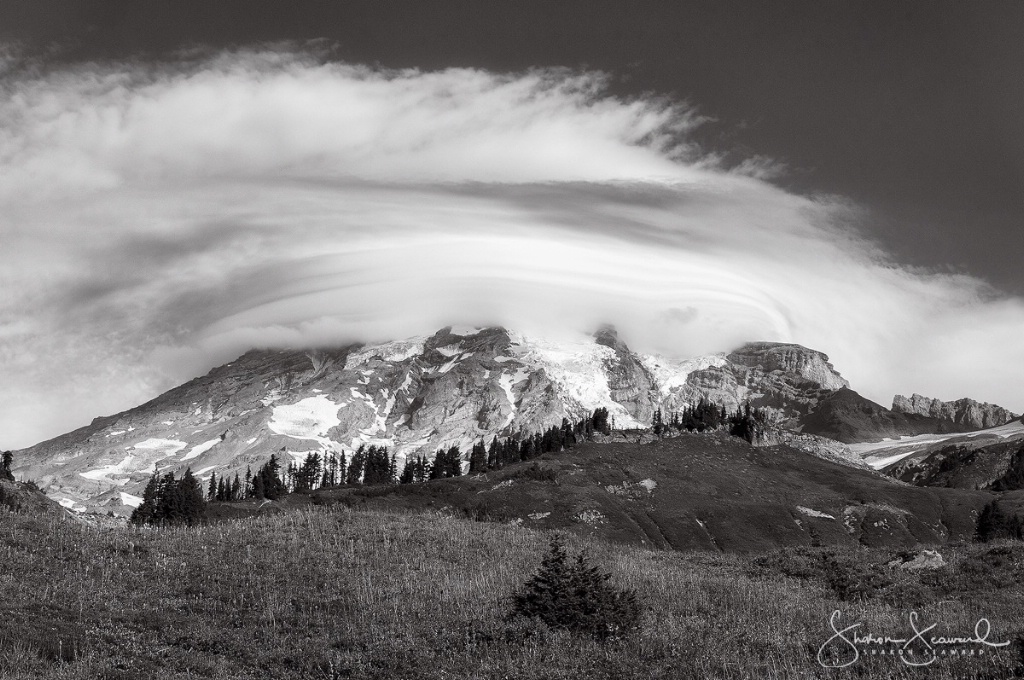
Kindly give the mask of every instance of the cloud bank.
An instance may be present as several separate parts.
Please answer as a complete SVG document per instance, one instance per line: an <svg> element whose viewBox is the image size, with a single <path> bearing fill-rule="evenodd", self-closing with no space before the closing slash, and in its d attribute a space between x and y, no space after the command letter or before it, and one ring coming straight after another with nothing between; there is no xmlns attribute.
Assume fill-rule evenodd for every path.
<svg viewBox="0 0 1024 680"><path fill-rule="evenodd" d="M894 392L919 392L948 399L967 395L1022 410L1018 386L1024 377L1024 300L997 294L975 278L902 268L859 234L857 224L871 214L836 197L796 197L768 183L770 160L755 159L731 172L702 157L687 137L702 119L683 105L654 97L625 101L607 96L602 75L551 69L512 75L462 69L394 72L332 63L293 52L253 51L159 65L87 64L58 70L0 69L0 287L0 448L22 447L143 401L254 346L308 346L428 333L447 323L498 323L532 332L560 333L611 322L636 349L681 356L726 350L748 339L790 341L823 350L860 392L887 405Z"/></svg>

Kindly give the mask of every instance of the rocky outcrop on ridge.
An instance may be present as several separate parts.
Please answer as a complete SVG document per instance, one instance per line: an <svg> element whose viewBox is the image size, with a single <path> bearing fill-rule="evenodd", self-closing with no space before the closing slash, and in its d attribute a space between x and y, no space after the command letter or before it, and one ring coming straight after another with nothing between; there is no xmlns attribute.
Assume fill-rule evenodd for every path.
<svg viewBox="0 0 1024 680"><path fill-rule="evenodd" d="M894 396L892 408L893 412L920 415L951 422L965 429L983 429L1003 425L1017 419L1019 416L1000 406L987 403L980 403L972 399L964 398L953 401L944 401L923 396L915 393L909 398L899 395Z"/></svg>
<svg viewBox="0 0 1024 680"><path fill-rule="evenodd" d="M730 411L737 410L745 403L768 412L776 422L785 426L798 428L802 417L812 411L825 398L840 389L847 388L849 384L833 367L826 354L797 345L761 342L747 344L726 356L722 364L695 371L688 376L686 386L678 392L681 402L692 402L704 397L726 406Z"/></svg>

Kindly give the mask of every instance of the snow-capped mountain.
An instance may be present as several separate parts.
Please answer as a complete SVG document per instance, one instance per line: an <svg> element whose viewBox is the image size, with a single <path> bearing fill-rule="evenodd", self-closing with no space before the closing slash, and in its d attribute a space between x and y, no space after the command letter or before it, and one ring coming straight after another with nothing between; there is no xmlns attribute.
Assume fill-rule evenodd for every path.
<svg viewBox="0 0 1024 680"><path fill-rule="evenodd" d="M632 352L610 328L571 341L529 337L500 328L447 328L433 335L383 343L306 351L252 351L129 411L96 420L88 426L16 453L16 474L36 480L52 498L73 509L126 508L138 503L142 487L155 469L180 471L189 466L200 477L232 475L260 466L273 452L297 462L313 451L349 453L363 444L386 445L399 459L458 444L465 455L477 440L538 432L563 421L587 418L597 407L607 407L616 428L648 427L657 408L668 414L705 397L734 410L746 402L767 409L780 424L798 430L820 403L849 387L822 353L791 344L753 343L731 352L680 361Z"/></svg>

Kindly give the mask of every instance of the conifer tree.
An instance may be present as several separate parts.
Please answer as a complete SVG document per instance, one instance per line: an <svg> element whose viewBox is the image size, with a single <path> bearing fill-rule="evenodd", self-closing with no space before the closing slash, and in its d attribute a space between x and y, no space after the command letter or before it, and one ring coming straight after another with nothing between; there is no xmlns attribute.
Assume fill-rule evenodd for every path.
<svg viewBox="0 0 1024 680"><path fill-rule="evenodd" d="M499 469L502 462L499 455L499 446L497 437L495 435L488 449L488 468L493 469Z"/></svg>
<svg viewBox="0 0 1024 680"><path fill-rule="evenodd" d="M262 500L266 498L263 479L261 476L257 475L253 481L253 497L257 499Z"/></svg>
<svg viewBox="0 0 1024 680"><path fill-rule="evenodd" d="M635 592L615 589L609 585L610 575L601 572L589 563L585 553L579 553L574 563L570 563L562 541L556 536L535 575L526 583L523 591L515 596L513 603L516 612L525 616L539 618L551 627L566 629L574 632L588 634L601 639L625 634L636 627L640 616L640 609Z"/></svg>
<svg viewBox="0 0 1024 680"><path fill-rule="evenodd" d="M201 487L189 467L182 476L179 482L177 491L179 500L180 521L191 525L199 522L205 513L206 506Z"/></svg>
<svg viewBox="0 0 1024 680"><path fill-rule="evenodd" d="M469 462L469 474L485 472L487 467L487 457L486 446L482 440L479 442L475 442L472 447Z"/></svg>
<svg viewBox="0 0 1024 680"><path fill-rule="evenodd" d="M358 484L362 481L367 454L365 445L361 445L353 454L348 466L346 483L350 485Z"/></svg>
<svg viewBox="0 0 1024 680"><path fill-rule="evenodd" d="M11 451L4 451L0 457L0 479L4 479L13 482L14 478L11 469L13 462L13 455Z"/></svg>
<svg viewBox="0 0 1024 680"><path fill-rule="evenodd" d="M152 523L155 517L158 500L159 481L155 470L143 492L143 498L142 503L133 510L130 519L131 523L139 526Z"/></svg>
<svg viewBox="0 0 1024 680"><path fill-rule="evenodd" d="M211 501L218 500L217 497L218 488L217 484L217 480L215 472L211 472L207 494L207 498Z"/></svg>
<svg viewBox="0 0 1024 680"><path fill-rule="evenodd" d="M239 501L242 497L241 482L238 474L236 473L231 485L229 501Z"/></svg>
<svg viewBox="0 0 1024 680"><path fill-rule="evenodd" d="M413 458L407 456L403 468L398 480L399 484L412 484L415 480L415 463Z"/></svg>

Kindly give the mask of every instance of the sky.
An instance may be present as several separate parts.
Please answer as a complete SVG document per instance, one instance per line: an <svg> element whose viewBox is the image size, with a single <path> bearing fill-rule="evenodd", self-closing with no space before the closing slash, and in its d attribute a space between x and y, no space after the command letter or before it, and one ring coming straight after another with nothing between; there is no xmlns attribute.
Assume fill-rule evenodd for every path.
<svg viewBox="0 0 1024 680"><path fill-rule="evenodd" d="M1024 5L949 3L630 3L507 3L498 10L477 2L287 3L19 0L0 6L0 448L21 448L146 400L255 346L303 347L428 333L448 323L502 324L529 332L555 333L613 323L633 348L682 357L727 350L752 339L794 342L823 351L859 392L887 406L897 391L951 399L968 396L1022 411L1024 292L1022 220L1024 216L1024 46Z"/></svg>

